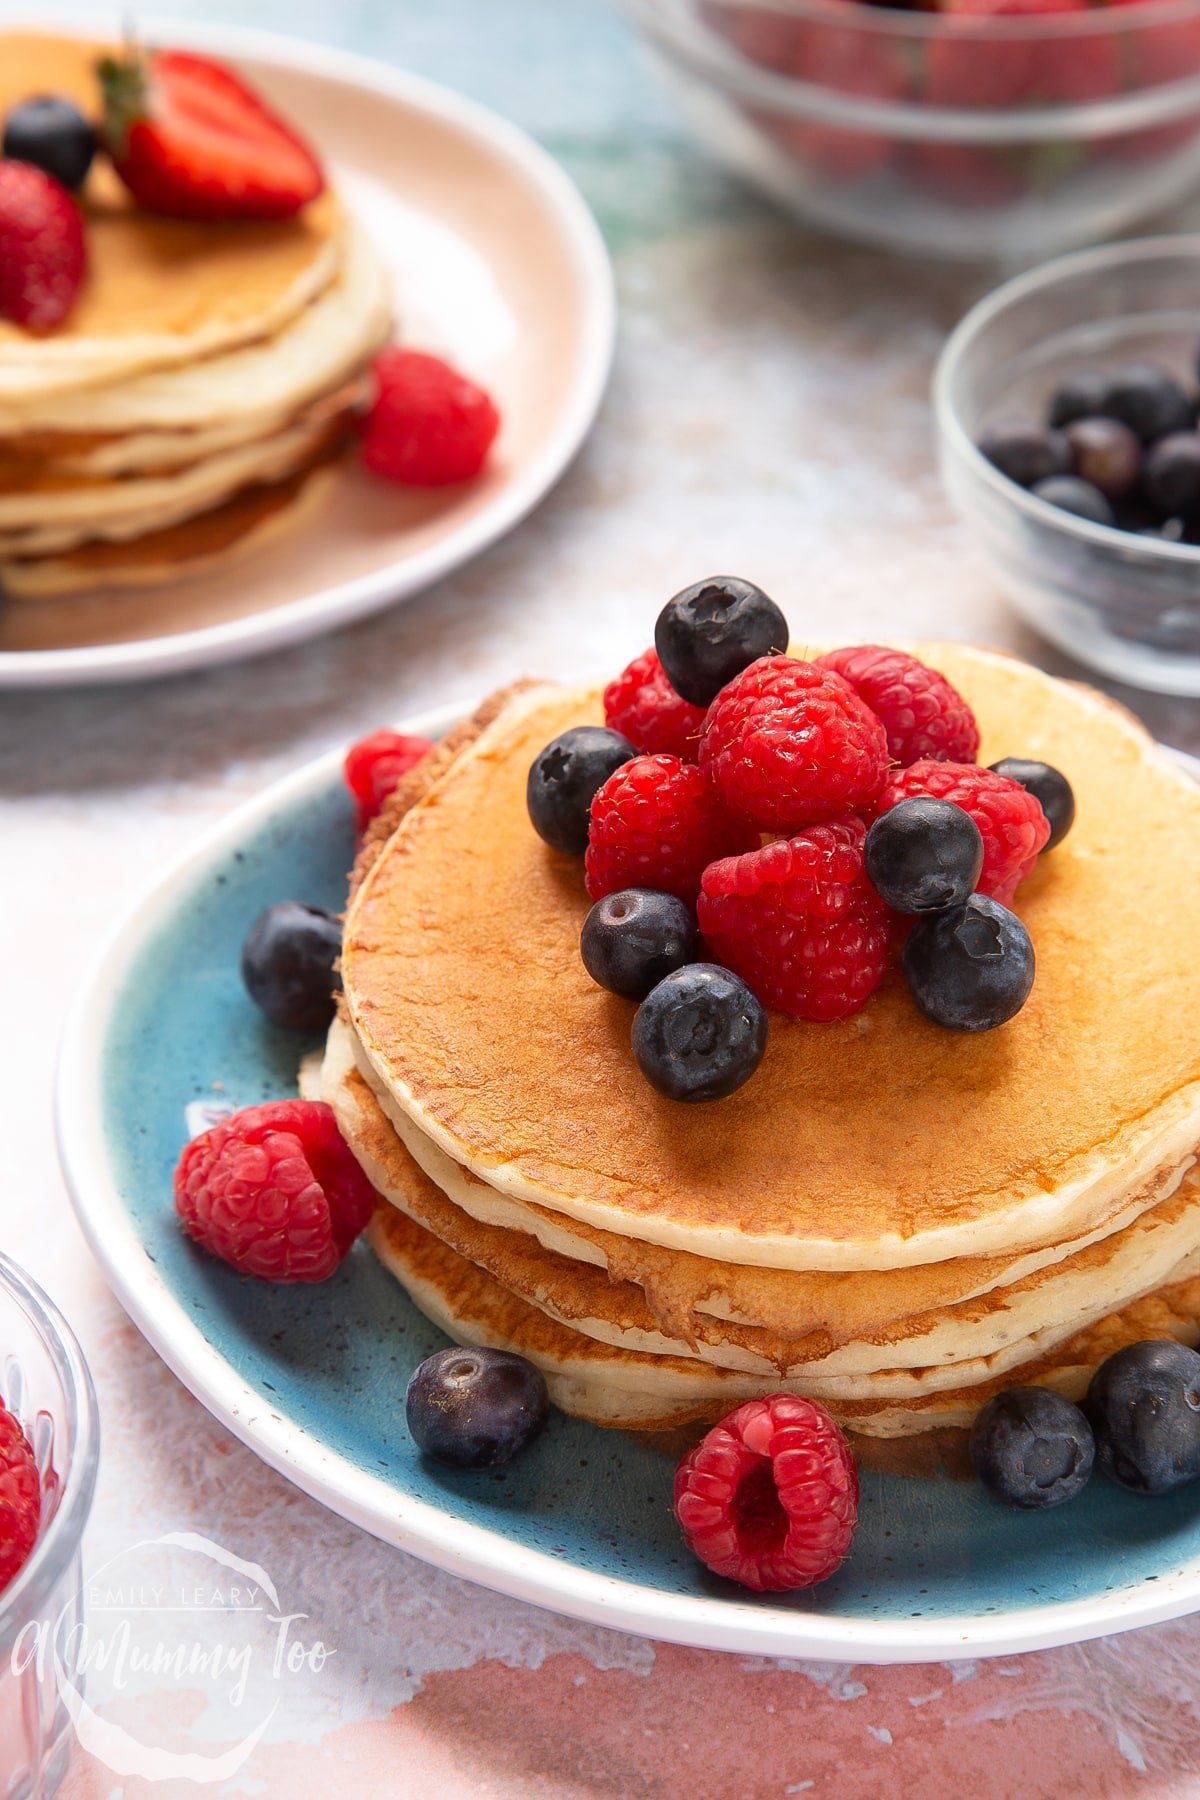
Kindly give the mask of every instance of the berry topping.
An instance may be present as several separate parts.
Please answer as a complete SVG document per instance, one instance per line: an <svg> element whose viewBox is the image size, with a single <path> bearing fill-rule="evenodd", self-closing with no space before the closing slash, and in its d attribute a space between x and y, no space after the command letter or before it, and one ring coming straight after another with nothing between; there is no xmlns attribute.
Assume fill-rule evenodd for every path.
<svg viewBox="0 0 1200 1800"><path fill-rule="evenodd" d="M701 958L700 934L693 911L674 895L643 888L627 888L608 895L594 904L588 914L581 933L581 955L588 972L600 986L623 997L641 1001L663 977Z"/></svg>
<svg viewBox="0 0 1200 1800"><path fill-rule="evenodd" d="M438 357L412 350L392 347L379 353L373 367L375 394L363 423L363 459L370 472L394 483L422 487L449 485L472 479L481 472L500 427L500 416L488 393Z"/></svg>
<svg viewBox="0 0 1200 1800"><path fill-rule="evenodd" d="M1019 784L1039 802L1050 829L1048 838L1042 847L1043 852L1054 849L1070 831L1075 817L1075 798L1070 783L1058 769L1042 762L1014 757L1004 759L990 766L993 772Z"/></svg>
<svg viewBox="0 0 1200 1800"><path fill-rule="evenodd" d="M38 1535L42 1502L41 1485L33 1451L17 1419L0 1405L0 1596L20 1572L32 1551Z"/></svg>
<svg viewBox="0 0 1200 1800"><path fill-rule="evenodd" d="M1068 474L1072 466L1072 453L1066 437L1058 430L1044 428L1026 420L1013 419L1001 421L987 428L980 436L978 446L983 455L1007 478L1024 487L1032 487L1047 479Z"/></svg>
<svg viewBox="0 0 1200 1800"><path fill-rule="evenodd" d="M953 803L969 813L981 831L984 847L983 869L977 884L979 891L1009 905L1021 880L1031 872L1050 835L1050 827L1036 797L1007 776L972 765L923 761L892 774L874 810L878 816L900 800L924 794Z"/></svg>
<svg viewBox="0 0 1200 1800"><path fill-rule="evenodd" d="M863 858L865 827L858 818L848 818L812 827L789 840L782 839L744 855L723 859L706 869L697 909L701 930L713 953L744 978L765 1004L791 1015L825 1022L856 1013L885 976L890 922L884 905L866 877Z"/></svg>
<svg viewBox="0 0 1200 1800"><path fill-rule="evenodd" d="M459 1469L487 1468L507 1463L543 1429L549 1404L545 1378L538 1367L515 1353L484 1347L451 1347L434 1354L419 1365L409 1382L406 1397L407 1428L421 1451L439 1463Z"/></svg>
<svg viewBox="0 0 1200 1800"><path fill-rule="evenodd" d="M1049 426L1060 430L1077 420L1106 415L1109 383L1106 375L1093 371L1084 371L1065 380L1055 391L1051 398L1048 417Z"/></svg>
<svg viewBox="0 0 1200 1800"><path fill-rule="evenodd" d="M1192 516L1200 507L1200 434L1190 431L1171 434L1156 442L1146 455L1143 473L1143 485L1146 496L1155 508L1164 515Z"/></svg>
<svg viewBox="0 0 1200 1800"><path fill-rule="evenodd" d="M691 905L697 896L706 865L742 846L746 836L729 816L699 768L670 755L639 756L615 771L595 794L592 804L585 868L587 893L593 901L626 887L649 887L674 895Z"/></svg>
<svg viewBox="0 0 1200 1800"><path fill-rule="evenodd" d="M98 68L105 109L103 136L117 172L136 201L146 210L174 217L201 219L278 219L290 217L321 194L325 184L320 164L305 141L228 68L207 58L184 52L161 52L145 57L132 51L124 61L107 57Z"/></svg>
<svg viewBox="0 0 1200 1800"><path fill-rule="evenodd" d="M1150 363L1134 363L1121 368L1109 376L1103 413L1124 423L1146 444L1171 433L1192 431L1197 421L1192 403L1179 383L1164 370Z"/></svg>
<svg viewBox="0 0 1200 1800"><path fill-rule="evenodd" d="M675 1510L690 1550L711 1570L756 1591L785 1591L809 1587L833 1575L849 1550L857 1517L858 1481L852 1454L842 1432L823 1406L798 1396L780 1394L745 1402L712 1429L678 1466L674 1491Z"/></svg>
<svg viewBox="0 0 1200 1800"><path fill-rule="evenodd" d="M1142 445L1136 434L1118 420L1101 417L1087 417L1074 422L1066 428L1066 435L1071 448L1075 474L1094 487L1111 502L1122 500L1136 488L1142 471Z"/></svg>
<svg viewBox="0 0 1200 1800"><path fill-rule="evenodd" d="M903 767L922 759L974 762L979 748L979 730L970 706L942 674L903 651L873 644L843 648L815 659L817 667L833 670L847 681L885 726L889 759Z"/></svg>
<svg viewBox="0 0 1200 1800"><path fill-rule="evenodd" d="M582 855L588 846L589 815L593 797L614 772L636 755L632 744L617 732L599 727L585 726L569 729L544 748L532 763L527 783L527 808L535 830L552 848L573 855Z"/></svg>
<svg viewBox="0 0 1200 1800"><path fill-rule="evenodd" d="M88 173L96 150L96 140L93 128L74 104L60 96L44 95L29 99L13 108L5 119L0 153L6 158L18 160L40 168L68 189L80 188Z"/></svg>
<svg viewBox="0 0 1200 1800"><path fill-rule="evenodd" d="M1173 1339L1130 1344L1110 1356L1094 1373L1083 1405L1095 1433L1098 1467L1109 1477L1132 1492L1159 1495L1200 1478L1200 1354Z"/></svg>
<svg viewBox="0 0 1200 1800"><path fill-rule="evenodd" d="M45 333L60 325L71 311L84 280L87 263L83 221L78 206L63 185L29 162L0 162L0 316L33 333Z"/></svg>
<svg viewBox="0 0 1200 1800"><path fill-rule="evenodd" d="M731 679L761 657L786 650L789 634L786 619L776 604L758 586L735 577L714 577L681 590L665 605L655 625L655 648L672 685L684 699L698 706L707 706Z"/></svg>
<svg viewBox="0 0 1200 1800"><path fill-rule="evenodd" d="M1056 1392L1042 1387L1017 1387L997 1395L978 1413L970 1434L969 1455L977 1477L996 1498L1013 1507L1029 1510L1051 1508L1074 1498L1087 1484L1096 1456L1092 1430L1080 1408Z"/></svg>
<svg viewBox="0 0 1200 1800"><path fill-rule="evenodd" d="M686 761L695 761L706 708L684 701L670 684L655 650L649 650L634 660L604 692L605 723L628 738L640 753L671 753Z"/></svg>
<svg viewBox="0 0 1200 1800"><path fill-rule="evenodd" d="M1061 475L1038 482L1031 488L1035 496L1058 509L1095 524L1112 526L1115 522L1113 508L1102 492L1089 481L1073 475Z"/></svg>
<svg viewBox="0 0 1200 1800"><path fill-rule="evenodd" d="M889 907L903 914L926 914L965 903L974 891L983 865L983 841L978 827L967 811L949 802L924 796L903 800L876 819L867 834L864 853L867 873L879 895Z"/></svg>
<svg viewBox="0 0 1200 1800"><path fill-rule="evenodd" d="M433 747L430 739L383 729L364 737L353 745L347 753L344 765L345 780L355 803L357 831L362 834L400 781L416 766Z"/></svg>
<svg viewBox="0 0 1200 1800"><path fill-rule="evenodd" d="M881 792L889 765L885 727L849 684L830 670L784 656L761 658L728 683L709 708L700 742L700 764L729 808L763 830L784 833L870 805Z"/></svg>
<svg viewBox="0 0 1200 1800"><path fill-rule="evenodd" d="M341 951L342 931L341 921L327 910L288 900L268 907L256 918L245 938L241 959L242 980L253 1002L277 1025L301 1032L325 1031L334 1017L335 995L342 983L333 966Z"/></svg>
<svg viewBox="0 0 1200 1800"><path fill-rule="evenodd" d="M370 1218L374 1203L373 1189L340 1134L331 1107L318 1101L286 1100L245 1109L224 1119L184 1147L174 1177L175 1206L186 1232L206 1250L246 1274L273 1282L316 1282L333 1274Z"/></svg>
<svg viewBox="0 0 1200 1800"><path fill-rule="evenodd" d="M735 974L712 963L694 963L665 977L646 996L635 1015L631 1038L634 1055L645 1078L668 1099L691 1103L725 1098L743 1085L756 1070L764 1054L768 1030L766 1016L756 996Z"/></svg>
<svg viewBox="0 0 1200 1800"><path fill-rule="evenodd" d="M1033 945L1022 922L1002 905L978 893L962 906L921 918L906 939L901 962L914 999L921 1012L941 1027L967 1032L979 1032L996 1028L1015 1016L1027 1000L1034 981L1035 965Z"/></svg>

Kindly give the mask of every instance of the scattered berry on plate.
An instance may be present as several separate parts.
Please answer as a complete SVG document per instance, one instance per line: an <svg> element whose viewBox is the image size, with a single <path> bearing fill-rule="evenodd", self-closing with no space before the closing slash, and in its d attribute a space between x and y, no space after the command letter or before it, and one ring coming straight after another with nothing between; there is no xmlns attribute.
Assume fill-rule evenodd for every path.
<svg viewBox="0 0 1200 1800"><path fill-rule="evenodd" d="M83 219L75 200L61 183L28 162L0 161L0 316L35 334L47 333L63 323L74 305L86 276L87 258Z"/></svg>
<svg viewBox="0 0 1200 1800"><path fill-rule="evenodd" d="M604 727L582 726L569 729L543 748L531 765L527 783L527 807L534 829L550 847L570 855L583 855L588 845L590 810L594 796L614 772L636 755L634 747L623 735Z"/></svg>
<svg viewBox="0 0 1200 1800"><path fill-rule="evenodd" d="M605 724L628 738L640 753L671 753L686 761L695 761L706 708L686 702L671 685L653 648L634 660L604 691Z"/></svg>
<svg viewBox="0 0 1200 1800"><path fill-rule="evenodd" d="M709 708L700 742L699 762L728 808L763 831L788 832L871 805L882 791L890 757L883 723L844 679L830 670L784 656L768 656L753 663L723 688Z"/></svg>
<svg viewBox="0 0 1200 1800"><path fill-rule="evenodd" d="M586 893L594 901L625 887L650 887L694 904L706 865L742 846L746 835L729 816L701 769L672 755L638 756L617 769L597 791L592 801L585 865Z"/></svg>
<svg viewBox="0 0 1200 1800"><path fill-rule="evenodd" d="M855 1463L843 1433L823 1406L798 1396L778 1394L745 1402L712 1429L678 1466L674 1490L675 1511L690 1550L713 1572L758 1592L781 1592L810 1587L834 1574L849 1551L857 1518L859 1490Z"/></svg>
<svg viewBox="0 0 1200 1800"><path fill-rule="evenodd" d="M142 208L168 216L208 220L243 219L269 220L290 217L321 195L326 183L319 162L307 142L227 66L195 54L171 51L145 55L133 50L122 59L105 58L98 68L104 104L103 139L119 177Z"/></svg>
<svg viewBox="0 0 1200 1800"><path fill-rule="evenodd" d="M316 1033L329 1027L335 1013L335 992L342 986L333 966L341 951L342 927L339 919L325 909L287 900L266 908L253 922L242 945L241 978L251 998L273 1023L291 1030Z"/></svg>
<svg viewBox="0 0 1200 1800"><path fill-rule="evenodd" d="M765 1051L768 1029L766 1015L758 998L735 973L712 963L694 963L665 977L646 995L635 1016L631 1037L634 1056L644 1076L661 1094L675 1101L700 1102L725 1098L741 1087L757 1069Z"/></svg>
<svg viewBox="0 0 1200 1800"><path fill-rule="evenodd" d="M885 726L889 759L903 767L927 758L973 763L979 749L979 731L971 708L944 675L902 650L871 644L842 648L816 658L816 667L831 669L845 679Z"/></svg>
<svg viewBox="0 0 1200 1800"><path fill-rule="evenodd" d="M345 780L355 803L356 827L361 835L399 783L433 748L431 740L423 737L382 729L357 741L346 754L344 765Z"/></svg>
<svg viewBox="0 0 1200 1800"><path fill-rule="evenodd" d="M924 794L953 803L970 814L982 834L985 858L978 884L979 891L1009 906L1021 881L1031 872L1050 835L1050 826L1035 795L1007 776L974 765L924 761L892 773L873 811L878 816L902 799Z"/></svg>
<svg viewBox="0 0 1200 1800"><path fill-rule="evenodd" d="M1116 522L1112 506L1103 493L1089 481L1074 475L1060 475L1036 483L1031 490L1035 496L1058 509L1095 524L1110 526Z"/></svg>
<svg viewBox="0 0 1200 1800"><path fill-rule="evenodd" d="M1104 414L1125 423L1144 443L1150 443L1168 434L1192 430L1196 422L1195 407L1184 389L1168 372L1154 364L1138 362L1124 366L1108 375Z"/></svg>
<svg viewBox="0 0 1200 1800"><path fill-rule="evenodd" d="M859 1011L886 973L890 925L887 909L866 876L863 853L866 828L857 817L849 817L813 827L749 853L719 860L705 870L698 906L699 928L713 953L745 979L765 1004L791 1015L822 1022L845 1017Z"/></svg>
<svg viewBox="0 0 1200 1800"><path fill-rule="evenodd" d="M906 939L902 953L902 967L917 1006L935 1025L966 1032L991 1030L1007 1022L1024 1006L1034 983L1035 960L1032 942L1023 923L1007 908L981 894L975 894L964 906L929 915L919 920Z"/></svg>
<svg viewBox="0 0 1200 1800"><path fill-rule="evenodd" d="M5 118L0 153L6 158L18 160L40 168L68 189L76 189L83 185L97 149L94 128L74 104L63 96L39 94L12 108Z"/></svg>
<svg viewBox="0 0 1200 1800"><path fill-rule="evenodd" d="M1169 434L1156 442L1146 454L1142 477L1145 494L1155 509L1162 515L1185 517L1195 514L1200 507L1200 433L1188 431Z"/></svg>
<svg viewBox="0 0 1200 1800"><path fill-rule="evenodd" d="M487 392L437 356L395 346L379 353L373 366L374 396L362 422L364 463L371 472L396 484L420 487L448 486L475 478L482 470L500 427L500 415Z"/></svg>
<svg viewBox="0 0 1200 1800"><path fill-rule="evenodd" d="M1073 466L1070 444L1062 432L1024 420L1006 419L988 427L980 436L978 446L983 455L1003 474L1022 487L1032 488L1044 480L1068 474Z"/></svg>
<svg viewBox="0 0 1200 1800"><path fill-rule="evenodd" d="M864 855L867 874L881 899L892 909L903 914L926 914L964 903L976 889L983 863L983 840L977 824L966 811L950 802L924 795L899 802L875 820L866 836Z"/></svg>
<svg viewBox="0 0 1200 1800"><path fill-rule="evenodd" d="M670 682L684 699L698 706L707 706L733 677L762 657L786 651L789 633L785 617L773 600L754 584L736 577L721 576L696 583L678 592L661 611L655 627L655 648Z"/></svg>
<svg viewBox="0 0 1200 1800"><path fill-rule="evenodd" d="M538 1367L515 1353L484 1347L452 1347L433 1354L417 1367L405 1393L408 1430L421 1451L438 1463L461 1469L489 1468L509 1462L543 1429L550 1406L545 1378Z"/></svg>
<svg viewBox="0 0 1200 1800"><path fill-rule="evenodd" d="M1054 849L1068 834L1074 822L1076 807L1074 793L1066 777L1055 767L1036 760L1011 757L990 765L991 771L1019 784L1039 802L1050 828L1050 833L1042 848L1043 852Z"/></svg>
<svg viewBox="0 0 1200 1800"><path fill-rule="evenodd" d="M623 997L640 1001L667 975L701 958L701 943L694 911L674 895L645 888L629 888L610 893L592 906L581 929L581 956L587 970L600 987Z"/></svg>
<svg viewBox="0 0 1200 1800"><path fill-rule="evenodd" d="M1095 1460L1095 1444L1091 1427L1080 1408L1055 1391L1037 1386L1008 1389L990 1400L977 1415L969 1436L969 1455L977 1477L994 1497L1015 1508L1033 1510L1055 1507L1076 1497L1088 1483Z"/></svg>
<svg viewBox="0 0 1200 1800"><path fill-rule="evenodd" d="M1124 1347L1108 1358L1093 1374L1084 1404L1096 1438L1098 1467L1114 1481L1136 1493L1159 1495L1200 1478L1200 1354L1173 1340L1152 1340Z"/></svg>
<svg viewBox="0 0 1200 1800"><path fill-rule="evenodd" d="M1070 423L1065 432L1072 454L1072 473L1093 486L1111 503L1122 500L1136 489L1142 473L1142 447L1140 439L1129 427L1116 419L1101 417L1086 417Z"/></svg>
<svg viewBox="0 0 1200 1800"><path fill-rule="evenodd" d="M372 1187L340 1134L331 1108L325 1103L292 1099L244 1109L222 1120L185 1146L174 1174L175 1206L185 1231L206 1250L246 1274L274 1282L317 1282L333 1274L370 1218L375 1198Z"/></svg>
<svg viewBox="0 0 1200 1800"><path fill-rule="evenodd" d="M0 1404L0 1597L23 1568L36 1542L41 1517L42 1491L34 1453L18 1420Z"/></svg>

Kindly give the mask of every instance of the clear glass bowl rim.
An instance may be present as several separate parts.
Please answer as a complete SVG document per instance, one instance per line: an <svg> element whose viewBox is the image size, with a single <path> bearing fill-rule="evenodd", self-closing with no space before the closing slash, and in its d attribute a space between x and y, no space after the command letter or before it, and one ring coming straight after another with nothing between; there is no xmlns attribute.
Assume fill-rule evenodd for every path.
<svg viewBox="0 0 1200 1800"><path fill-rule="evenodd" d="M1200 233L1158 235L1070 253L997 286L966 313L947 340L937 361L932 384L933 409L939 438L955 457L968 465L972 476L1017 512L1042 526L1057 528L1062 535L1102 549L1120 548L1127 556L1131 548L1130 533L1087 521L1053 506L1004 477L978 449L955 405L954 392L964 364L988 329L1016 305L1079 275L1100 279L1110 271L1134 263L1167 257L1195 263L1200 294ZM1137 538L1137 555L1168 565L1194 565L1200 558L1200 546Z"/></svg>
<svg viewBox="0 0 1200 1800"><path fill-rule="evenodd" d="M48 1295L6 1255L0 1251L0 1288L11 1296L26 1315L49 1354L62 1386L68 1417L64 1479L56 1511L48 1526L43 1530L28 1561L0 1599L0 1646L10 1637L13 1625L38 1617L42 1606L51 1598L78 1548L94 1496L99 1454L99 1421L93 1381L74 1333Z"/></svg>

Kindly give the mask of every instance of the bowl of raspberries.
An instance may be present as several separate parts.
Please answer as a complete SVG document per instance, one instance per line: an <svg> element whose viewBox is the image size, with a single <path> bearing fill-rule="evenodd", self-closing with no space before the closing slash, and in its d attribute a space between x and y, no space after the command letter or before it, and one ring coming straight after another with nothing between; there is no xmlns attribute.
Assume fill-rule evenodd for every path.
<svg viewBox="0 0 1200 1800"><path fill-rule="evenodd" d="M1185 195L1200 175L1200 13L1191 0L669 0L625 0L690 123L718 158L805 218L828 231L909 253L1022 263L1112 234Z"/></svg>

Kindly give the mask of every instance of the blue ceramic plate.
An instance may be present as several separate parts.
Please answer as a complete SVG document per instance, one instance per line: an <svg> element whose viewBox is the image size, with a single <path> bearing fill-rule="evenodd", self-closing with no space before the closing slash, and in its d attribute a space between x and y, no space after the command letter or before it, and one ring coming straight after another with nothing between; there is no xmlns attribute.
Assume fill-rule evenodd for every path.
<svg viewBox="0 0 1200 1800"><path fill-rule="evenodd" d="M295 1091L298 1043L264 1022L242 991L237 968L245 927L265 904L290 896L340 908L353 847L351 814L335 756L308 767L236 813L168 874L124 923L104 952L71 1019L59 1070L58 1125L63 1163L83 1230L125 1309L176 1374L231 1431L312 1496L384 1540L496 1589L592 1621L698 1646L851 1661L908 1661L968 1657L1055 1645L1179 1615L1200 1605L1200 1492L1143 1502L1097 1479L1078 1502L1040 1517L1007 1512L971 1483L866 1474L854 1552L837 1576L812 1593L759 1599L709 1575L684 1550L670 1509L672 1463L634 1438L556 1415L538 1445L508 1470L455 1475L424 1464L406 1433L402 1398L411 1369L444 1341L361 1244L333 1280L314 1288L275 1288L250 1281L194 1249L177 1227L171 1204L171 1175L196 1103L251 1104ZM413 723L433 733L450 723L444 716Z"/></svg>

